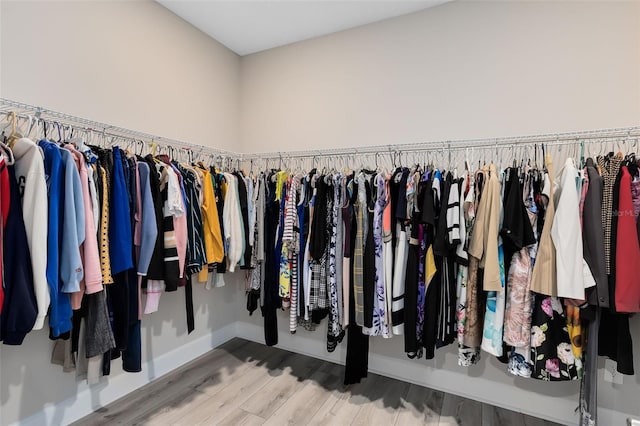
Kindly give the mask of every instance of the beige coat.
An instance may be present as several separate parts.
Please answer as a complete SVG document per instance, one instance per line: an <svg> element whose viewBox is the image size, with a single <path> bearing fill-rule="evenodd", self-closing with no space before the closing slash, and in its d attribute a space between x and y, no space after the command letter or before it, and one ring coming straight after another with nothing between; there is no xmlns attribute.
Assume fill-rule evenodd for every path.
<svg viewBox="0 0 640 426"><path fill-rule="evenodd" d="M546 161L550 185L549 192L548 204L545 215L545 223L541 235L532 277L530 290L542 294L552 296L557 296L556 250L552 238L551 232L554 220L555 212L555 207L553 183L554 179L552 164L549 154L547 154Z"/></svg>
<svg viewBox="0 0 640 426"><path fill-rule="evenodd" d="M488 170L488 179L483 190L477 213L472 236L469 246L468 254L480 260L479 268L484 268L484 276L483 289L486 291L503 291L500 272L500 268L498 256L498 243L500 220L502 210L501 185L495 166L491 164Z"/></svg>

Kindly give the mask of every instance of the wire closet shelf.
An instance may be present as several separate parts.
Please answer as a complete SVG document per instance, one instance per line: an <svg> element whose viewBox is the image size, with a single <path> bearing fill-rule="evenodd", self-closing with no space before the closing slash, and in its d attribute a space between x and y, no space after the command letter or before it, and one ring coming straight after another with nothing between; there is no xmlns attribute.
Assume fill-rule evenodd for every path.
<svg viewBox="0 0 640 426"><path fill-rule="evenodd" d="M493 138L432 141L311 150L251 153L240 153L176 140L79 117L9 99L0 98L0 115L8 115L13 111L20 118L30 120L34 118L64 127L112 138L112 143L120 141L156 143L161 150L184 155L191 159L209 156L212 160L216 159L221 163L249 166L253 169L254 164L276 167L290 166L292 161L297 161L299 166L308 165L303 161L311 159L310 167L316 167L316 162L327 163L335 159L347 166L348 161L365 164L365 161L378 163L379 159L388 159L390 164L409 162L409 154L416 154L420 160L434 159L450 165L459 165L460 155L464 153L464 161L474 162L484 159L511 157L528 155L532 157L537 154L539 148L543 146L549 151L555 146L559 152L563 147L569 147L575 157L584 155L578 148L596 143L605 144L605 148L612 150L626 148L637 151L638 141L640 137L640 126L534 135Z"/></svg>
<svg viewBox="0 0 640 426"><path fill-rule="evenodd" d="M159 152L164 152L192 159L200 159L207 156L220 162L231 162L239 159L239 154L234 152L208 146L195 144L164 137L92 120L5 98L0 98L0 115L7 117L13 112L17 117L34 123L43 122L50 124L51 133L61 135L72 131L81 133L88 137L101 139L102 144L114 145L118 143L129 144L141 144L151 149L155 145ZM108 137L112 141L107 141Z"/></svg>

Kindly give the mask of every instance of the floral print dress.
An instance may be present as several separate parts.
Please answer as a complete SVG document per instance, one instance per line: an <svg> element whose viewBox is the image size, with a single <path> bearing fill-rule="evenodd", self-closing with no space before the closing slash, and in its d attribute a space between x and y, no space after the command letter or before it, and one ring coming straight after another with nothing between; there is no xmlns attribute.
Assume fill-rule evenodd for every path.
<svg viewBox="0 0 640 426"><path fill-rule="evenodd" d="M375 248L375 293L373 311L373 326L370 328L363 327L363 334L374 336L382 336L386 338L392 337L386 312L387 297L386 293L385 276L385 264L383 256L383 213L384 209L387 204L385 182L385 178L383 174L378 174L375 178L375 189L377 193L373 216L373 236Z"/></svg>
<svg viewBox="0 0 640 426"><path fill-rule="evenodd" d="M579 379L582 375L582 361L574 352L568 330L566 314L559 298L535 294L532 319L531 340L531 357L533 365L532 378L550 381L566 381Z"/></svg>

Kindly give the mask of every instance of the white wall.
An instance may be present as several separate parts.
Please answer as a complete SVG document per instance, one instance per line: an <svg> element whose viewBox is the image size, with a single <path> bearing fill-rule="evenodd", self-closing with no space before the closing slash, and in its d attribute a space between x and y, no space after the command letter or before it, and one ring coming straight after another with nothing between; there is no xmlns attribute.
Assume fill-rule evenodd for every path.
<svg viewBox="0 0 640 426"><path fill-rule="evenodd" d="M242 58L241 146L245 152L296 150L534 134L639 125L640 121L640 2L453 2L422 12L259 53ZM375 338L370 353L382 372L395 375L393 359L405 366L408 375L421 383L564 422L573 422L579 387L577 383L543 383L510 377L503 366L486 356L480 365L467 369L458 367L452 347L440 351L434 362L406 360L401 339L386 340ZM599 401L602 408L603 424L613 424L611 414L628 413L640 417L640 374L626 378L623 386L600 382ZM281 327L281 339L289 349L327 357L324 349L325 329L313 333L299 332L292 337ZM632 319L636 369L640 371L640 318ZM245 316L238 328L251 338L259 321ZM421 376L413 375L417 364L445 369L439 376L425 367ZM382 356L388 364L378 363ZM345 356L332 355L335 360Z"/></svg>
<svg viewBox="0 0 640 426"><path fill-rule="evenodd" d="M0 4L1 21L0 96L99 121L199 144L231 149L237 146L239 135L239 57L153 1L104 2L87 1L77 2L15 2L2 0ZM65 423L95 408L200 354L193 349L202 351L233 335L234 312L244 304L236 279L229 279L227 287L206 291L200 286L194 290L197 329L188 337L184 305L184 290L162 296L159 312L143 318L143 373L121 373L121 361L115 360L109 381L92 388L76 383L72 374L63 373L61 367L49 365L52 344L48 339L48 331L30 333L21 347L0 346L0 424L5 425L30 416L46 408L45 417L36 417L35 424L42 424L47 415L51 425ZM222 329L223 334L211 334Z"/></svg>
<svg viewBox="0 0 640 426"><path fill-rule="evenodd" d="M640 118L640 5L636 2L481 2L453 2L417 13L248 56L242 58L242 147L245 152L277 151L521 135L636 125Z"/></svg>
<svg viewBox="0 0 640 426"><path fill-rule="evenodd" d="M194 143L228 149L237 147L239 132L239 57L152 0L128 1L22 1L2 0L2 27L0 96L115 125Z"/></svg>

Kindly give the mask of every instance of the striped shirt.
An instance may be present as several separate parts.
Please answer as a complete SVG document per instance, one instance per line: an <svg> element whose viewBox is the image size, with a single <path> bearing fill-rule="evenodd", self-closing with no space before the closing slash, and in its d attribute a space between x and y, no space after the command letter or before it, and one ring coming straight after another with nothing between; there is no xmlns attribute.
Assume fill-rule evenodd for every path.
<svg viewBox="0 0 640 426"><path fill-rule="evenodd" d="M198 188L198 180L195 172L186 168L178 164L178 169L183 177L187 203L186 207L188 235L187 242L186 270L188 275L198 273L202 268L205 262L205 254L203 236L203 228L200 204L199 202L200 196Z"/></svg>

